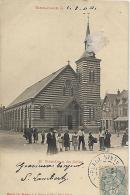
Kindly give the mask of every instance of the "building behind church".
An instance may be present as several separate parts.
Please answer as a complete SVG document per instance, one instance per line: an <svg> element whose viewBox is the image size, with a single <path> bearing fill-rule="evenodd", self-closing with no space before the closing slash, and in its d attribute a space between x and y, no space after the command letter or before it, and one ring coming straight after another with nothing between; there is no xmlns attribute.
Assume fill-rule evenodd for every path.
<svg viewBox="0 0 130 195"><path fill-rule="evenodd" d="M4 129L14 129L19 131L23 131L26 127L37 127L39 130L45 128L68 129L70 130L78 128L82 126L87 129L98 129L100 126L101 115L100 94L100 59L96 58L95 52L91 49L91 37L89 25L89 20L88 22L87 29L84 44L85 47L82 55L76 62L76 73L69 64L61 68L40 81L29 87L12 102L4 111Z"/></svg>
<svg viewBox="0 0 130 195"><path fill-rule="evenodd" d="M118 89L117 94L115 94L107 93L102 103L102 115L101 119L102 125L105 129L109 129L111 131L116 131L114 132L121 130L126 130L124 129L128 128L128 90L124 90L120 92Z"/></svg>

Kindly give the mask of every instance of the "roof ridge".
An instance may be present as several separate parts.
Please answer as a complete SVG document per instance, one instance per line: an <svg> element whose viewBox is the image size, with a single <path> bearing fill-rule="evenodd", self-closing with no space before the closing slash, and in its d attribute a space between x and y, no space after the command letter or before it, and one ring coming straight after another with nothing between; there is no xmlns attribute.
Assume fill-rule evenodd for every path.
<svg viewBox="0 0 130 195"><path fill-rule="evenodd" d="M8 108L23 102L31 99L36 97L41 91L42 90L51 82L64 70L65 70L67 66L70 67L68 66L72 67L70 65L66 65L62 67L56 71L52 73L40 80L36 82L32 85L24 89L21 94L16 97L7 107Z"/></svg>
<svg viewBox="0 0 130 195"><path fill-rule="evenodd" d="M37 81L33 84L25 89L25 90L31 87L37 83L38 83L44 80L45 79L46 79L52 75L57 74L55 73L66 67L67 66L69 65L66 65L61 68L50 74L41 79L42 80Z"/></svg>

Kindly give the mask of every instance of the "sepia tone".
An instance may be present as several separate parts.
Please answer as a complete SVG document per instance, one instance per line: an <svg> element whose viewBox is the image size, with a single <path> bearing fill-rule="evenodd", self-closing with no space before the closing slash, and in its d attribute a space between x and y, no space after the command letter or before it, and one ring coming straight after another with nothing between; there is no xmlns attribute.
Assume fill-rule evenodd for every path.
<svg viewBox="0 0 130 195"><path fill-rule="evenodd" d="M128 195L128 80L128 2L122 1L103 1L69 0L63 1L57 0L53 0L49 2L45 0L2 0L0 3L0 13L1 21L0 39L1 43L0 50L0 120L0 169L1 173L0 182L0 195L74 195L99 194Z"/></svg>

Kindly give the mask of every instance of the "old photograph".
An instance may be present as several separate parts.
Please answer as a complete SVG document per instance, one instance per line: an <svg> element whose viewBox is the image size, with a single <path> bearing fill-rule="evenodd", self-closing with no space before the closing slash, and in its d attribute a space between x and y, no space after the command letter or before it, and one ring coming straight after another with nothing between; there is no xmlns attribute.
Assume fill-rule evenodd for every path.
<svg viewBox="0 0 130 195"><path fill-rule="evenodd" d="M0 179L0 195L86 195L90 194L97 195L128 195L128 1L116 1L62 0L54 0L50 1L44 0L1 0L0 3L0 74L0 170L1 174Z"/></svg>

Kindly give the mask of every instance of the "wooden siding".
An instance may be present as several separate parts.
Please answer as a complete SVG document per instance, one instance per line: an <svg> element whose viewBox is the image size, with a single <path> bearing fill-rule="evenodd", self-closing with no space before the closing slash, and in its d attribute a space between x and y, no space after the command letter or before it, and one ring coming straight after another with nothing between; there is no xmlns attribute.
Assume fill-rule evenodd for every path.
<svg viewBox="0 0 130 195"><path fill-rule="evenodd" d="M4 113L5 129L14 129L19 131L23 131L24 129L25 128L30 126L33 127L43 128L46 127L46 128L51 127L58 127L59 123L59 111L60 107L71 97L68 94L64 96L63 93L64 85L66 80L68 79L72 80L71 85L73 88L73 96L77 98L78 98L78 87L77 82L76 75L72 68L68 66L65 70L54 79L54 81L49 84L47 88L43 89L36 97L33 101L32 101L14 106L11 108L6 109ZM44 105L47 107L45 114L45 118L40 118L40 107Z"/></svg>
<svg viewBox="0 0 130 195"><path fill-rule="evenodd" d="M81 59L76 62L77 64L77 72L79 80L79 96L81 105L83 109L82 118L83 116L83 125L87 127L96 127L100 126L100 115L101 111L100 102L100 60L92 58L90 59L85 58L87 59ZM90 81L89 77L89 73L90 71L94 71L94 82ZM92 118L91 119L90 114L91 109L95 111L93 112L94 118Z"/></svg>
<svg viewBox="0 0 130 195"><path fill-rule="evenodd" d="M68 78L69 79L72 81L71 84L73 88L73 97L74 95L77 99L78 97L78 85L76 77L76 75L71 68L68 67L65 71L61 74L44 90L36 97L33 103L34 106L32 110L32 125L38 127L38 128L47 127L53 127L57 128L59 125L58 112L60 108L71 96L67 95L63 95L63 93L65 82ZM46 109L45 116L45 118L40 119L40 107L43 105L48 106L48 109Z"/></svg>
<svg viewBox="0 0 130 195"><path fill-rule="evenodd" d="M12 107L5 110L4 113L5 129L16 129L19 131L23 131L28 126L40 128L39 129L52 127L57 128L67 123L67 117L69 113L73 116L80 118L78 122L81 120L83 125L87 127L96 127L100 125L100 114L101 110L100 103L100 60L96 59L84 59L84 58L77 61L77 76L75 73L69 66L60 74L44 89L37 95L34 99L27 102L20 103L20 104ZM73 97L69 93L69 89L64 96L65 82L67 79L71 80L71 85L73 88L73 95L80 104L80 110L78 114L73 114L76 112L72 108L71 112L68 107L61 111L61 109L65 103ZM94 82L90 82L89 77L89 71L94 70L95 78ZM45 105L45 116L42 118L40 118L40 107ZM73 117L72 125L75 129L77 125L76 118ZM90 111L89 113L90 108L94 110L94 117L90 118Z"/></svg>

